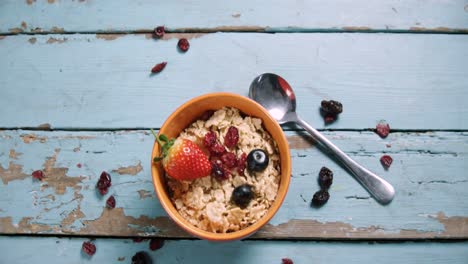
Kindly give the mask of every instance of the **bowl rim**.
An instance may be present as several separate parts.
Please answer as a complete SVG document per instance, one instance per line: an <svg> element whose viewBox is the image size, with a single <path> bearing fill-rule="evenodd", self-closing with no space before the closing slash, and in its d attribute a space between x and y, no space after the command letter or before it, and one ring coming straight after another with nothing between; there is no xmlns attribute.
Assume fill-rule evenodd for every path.
<svg viewBox="0 0 468 264"><path fill-rule="evenodd" d="M212 97L235 97L253 105L261 111L275 129L282 132L278 134L285 145L285 153L280 152L280 155L285 155L286 164L281 164L280 176L281 180L279 187L284 186L285 190L284 195L280 197L277 196L265 215L260 218L257 222L243 229L234 232L226 233L215 233L203 230L191 224L177 212L168 195L163 195L161 191L166 193L165 184L159 176L157 167L153 162L153 158L159 150L159 146L156 141L154 142L151 157L151 174L154 188L160 203L166 212L176 224L190 234L203 239L211 241L229 241L243 239L253 234L270 221L280 208L287 194L289 188L291 171L291 158L289 145L284 132L277 121L272 117L264 107L248 97L233 93L225 92L214 92L200 95L190 99L181 105L174 111L169 116L158 131L158 136L174 119L176 115L194 103ZM286 177L282 177L282 173L286 173ZM272 133L265 128L273 138ZM263 123L265 123L264 118L261 118ZM279 141L276 137L274 140Z"/></svg>

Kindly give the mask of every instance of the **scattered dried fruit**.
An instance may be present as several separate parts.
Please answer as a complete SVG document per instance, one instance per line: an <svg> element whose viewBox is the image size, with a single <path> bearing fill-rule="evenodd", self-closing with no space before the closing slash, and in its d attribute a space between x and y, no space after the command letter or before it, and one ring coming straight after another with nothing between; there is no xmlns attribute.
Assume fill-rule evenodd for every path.
<svg viewBox="0 0 468 264"><path fill-rule="evenodd" d="M327 114L337 115L341 113L342 113L343 109L342 105L340 102L332 100L326 101L328 100L322 100L321 104L321 108L324 113Z"/></svg>
<svg viewBox="0 0 468 264"><path fill-rule="evenodd" d="M104 195L108 193L108 189L111 185L111 177L107 172L103 171L100 176L100 178L97 183L97 187L101 195Z"/></svg>
<svg viewBox="0 0 468 264"><path fill-rule="evenodd" d="M109 208L115 208L116 204L116 200L115 200L114 196L110 196L107 200L106 202L106 206Z"/></svg>
<svg viewBox="0 0 468 264"><path fill-rule="evenodd" d="M384 168L387 169L390 167L393 161L392 157L388 155L383 155L380 159L380 161Z"/></svg>
<svg viewBox="0 0 468 264"><path fill-rule="evenodd" d="M282 260L282 264L294 264L292 260L289 258L283 258Z"/></svg>
<svg viewBox="0 0 468 264"><path fill-rule="evenodd" d="M326 167L322 167L319 173L319 176L318 181L321 188L322 189L326 190L329 189L333 181L333 172L329 169Z"/></svg>
<svg viewBox="0 0 468 264"><path fill-rule="evenodd" d="M237 164L237 158L235 154L230 152L225 152L221 157L221 159L223 163L226 167L230 169L235 167Z"/></svg>
<svg viewBox="0 0 468 264"><path fill-rule="evenodd" d="M233 126L230 126L226 134L224 139L224 143L226 147L231 148L235 146L238 142L239 138L239 133L237 128Z"/></svg>
<svg viewBox="0 0 468 264"><path fill-rule="evenodd" d="M238 158L237 163L237 171L239 175L244 175L244 171L247 165L247 155L246 153L242 153L240 157Z"/></svg>
<svg viewBox="0 0 468 264"><path fill-rule="evenodd" d="M226 150L225 147L221 144L217 142L209 149L211 154L211 155L216 156L221 156L224 152L225 154Z"/></svg>
<svg viewBox="0 0 468 264"><path fill-rule="evenodd" d="M150 241L149 248L153 251L157 250L163 247L164 243L164 240L163 239L153 238Z"/></svg>
<svg viewBox="0 0 468 264"><path fill-rule="evenodd" d="M37 170L33 172L32 173L32 177L34 178L42 181L42 180L44 177L44 172L41 170Z"/></svg>
<svg viewBox="0 0 468 264"><path fill-rule="evenodd" d="M89 241L84 241L82 245L82 251L88 255L90 256L94 255L96 251L96 247L93 243Z"/></svg>
<svg viewBox="0 0 468 264"><path fill-rule="evenodd" d="M211 131L209 131L209 132L205 134L203 142L204 146L208 148L212 147L216 142L217 141L217 137L215 132Z"/></svg>
<svg viewBox="0 0 468 264"><path fill-rule="evenodd" d="M154 31L154 35L158 38L162 38L164 36L165 32L165 27L163 26L159 26L155 28Z"/></svg>
<svg viewBox="0 0 468 264"><path fill-rule="evenodd" d="M390 127L388 123L387 123L383 120L379 122L376 127L376 132L380 137L385 138L387 137L390 131Z"/></svg>
<svg viewBox="0 0 468 264"><path fill-rule="evenodd" d="M167 62L162 62L160 63L155 65L151 70L152 73L158 73L162 71L163 71L167 64Z"/></svg>
<svg viewBox="0 0 468 264"><path fill-rule="evenodd" d="M183 38L179 40L177 46L178 44L179 49L184 52L188 51L188 50L190 46L189 41L185 38Z"/></svg>
<svg viewBox="0 0 468 264"><path fill-rule="evenodd" d="M152 264L152 260L150 256L145 252L143 251L139 251L141 252L137 252L132 258L132 264Z"/></svg>
<svg viewBox="0 0 468 264"><path fill-rule="evenodd" d="M329 199L329 193L325 190L319 190L321 191L317 191L313 196L313 197L311 205L317 207L323 206Z"/></svg>
<svg viewBox="0 0 468 264"><path fill-rule="evenodd" d="M243 208L247 207L252 199L253 199L255 195L253 186L248 184L244 184L239 186L234 189L232 194L232 198L231 198L234 203L235 204L240 207Z"/></svg>

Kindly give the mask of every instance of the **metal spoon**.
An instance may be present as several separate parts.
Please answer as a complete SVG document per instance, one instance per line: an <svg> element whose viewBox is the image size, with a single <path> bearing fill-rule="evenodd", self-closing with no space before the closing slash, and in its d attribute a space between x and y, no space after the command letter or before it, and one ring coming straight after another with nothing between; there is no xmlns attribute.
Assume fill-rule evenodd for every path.
<svg viewBox="0 0 468 264"><path fill-rule="evenodd" d="M315 140L327 148L340 161L351 171L354 176L368 191L376 200L382 204L388 204L394 198L395 192L394 188L387 182L375 174L363 167L348 156L319 132L307 123L296 114L296 100L295 95L291 87L284 79L277 75L269 73L265 73L255 78L250 86L249 97L261 104L280 124L291 122L297 123L312 135Z"/></svg>

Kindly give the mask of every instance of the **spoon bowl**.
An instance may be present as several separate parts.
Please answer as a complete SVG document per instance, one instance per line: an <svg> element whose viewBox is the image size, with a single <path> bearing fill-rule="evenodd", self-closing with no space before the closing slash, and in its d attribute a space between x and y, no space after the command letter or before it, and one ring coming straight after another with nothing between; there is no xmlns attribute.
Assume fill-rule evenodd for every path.
<svg viewBox="0 0 468 264"><path fill-rule="evenodd" d="M269 73L265 73L255 78L252 83L249 90L249 97L261 104L270 114L273 117L281 124L292 122L298 124L311 134L314 139L328 150L339 160L368 191L376 200L382 204L387 204L391 202L395 194L395 190L388 182L362 166L352 159L324 136L296 114L296 97L290 85L281 77L275 74Z"/></svg>

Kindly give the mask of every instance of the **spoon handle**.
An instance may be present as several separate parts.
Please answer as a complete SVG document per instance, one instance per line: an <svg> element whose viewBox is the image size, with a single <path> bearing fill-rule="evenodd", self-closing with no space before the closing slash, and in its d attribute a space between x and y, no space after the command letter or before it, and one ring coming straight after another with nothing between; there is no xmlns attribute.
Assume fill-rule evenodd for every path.
<svg viewBox="0 0 468 264"><path fill-rule="evenodd" d="M354 175L357 180L361 183L376 200L382 204L387 204L391 202L395 195L395 191L392 185L367 169L362 166L352 159L335 145L319 132L298 116L296 116L295 121L312 135L314 139L329 149L331 153L335 155L337 159L341 161Z"/></svg>

